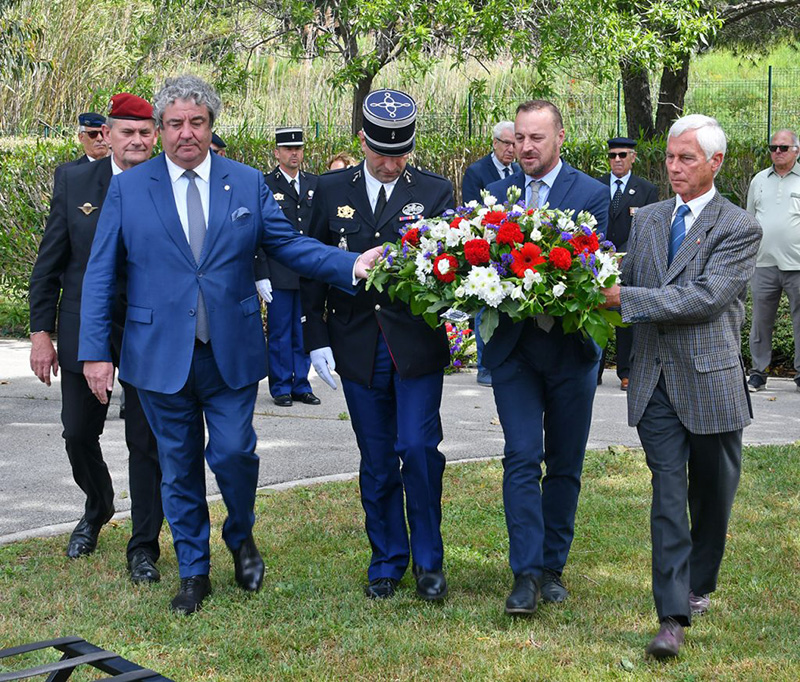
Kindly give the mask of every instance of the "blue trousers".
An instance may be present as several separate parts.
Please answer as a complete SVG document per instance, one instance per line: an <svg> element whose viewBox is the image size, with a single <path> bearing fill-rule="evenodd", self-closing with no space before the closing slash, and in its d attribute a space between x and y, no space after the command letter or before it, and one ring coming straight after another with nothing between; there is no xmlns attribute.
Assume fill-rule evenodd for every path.
<svg viewBox="0 0 800 682"><path fill-rule="evenodd" d="M509 541L510 566L515 576L527 573L540 576L545 567L561 573L565 565L574 533L574 523L581 483L582 466L591 422L592 406L596 387L600 349L592 342L587 342L578 334L565 335L557 322L548 334L530 321L526 325L518 343L508 358L492 371L494 397L505 436L503 494ZM546 475L542 481L542 461L546 466Z"/></svg>
<svg viewBox="0 0 800 682"><path fill-rule="evenodd" d="M237 549L250 534L254 523L254 503L260 461L255 453L256 437L252 422L258 384L235 390L227 386L221 376L209 344L196 347L189 376L183 388L173 395L139 389L139 397L157 441L162 474L162 497L164 512L171 529L181 578L197 575L208 575L210 567L210 525L206 494L204 457L215 476L228 512L221 535L231 551ZM204 419L208 430L208 444L205 443Z"/></svg>
<svg viewBox="0 0 800 682"><path fill-rule="evenodd" d="M273 397L287 394L312 392L308 377L310 366L310 356L304 352L301 318L302 314L299 290L274 289L272 302L267 305L268 314L267 325L270 393Z"/></svg>
<svg viewBox="0 0 800 682"><path fill-rule="evenodd" d="M384 577L400 579L407 568L411 551L414 564L426 570L442 570L443 546L441 534L441 496L445 458L437 448L443 436L439 411L442 397L443 371L402 380L395 370L387 346L381 334L377 346L374 372L370 387L343 378L342 384L361 456L360 473L361 500L366 516L366 530L372 549L372 556L368 572L369 581ZM404 497L410 531L410 545L404 510Z"/></svg>

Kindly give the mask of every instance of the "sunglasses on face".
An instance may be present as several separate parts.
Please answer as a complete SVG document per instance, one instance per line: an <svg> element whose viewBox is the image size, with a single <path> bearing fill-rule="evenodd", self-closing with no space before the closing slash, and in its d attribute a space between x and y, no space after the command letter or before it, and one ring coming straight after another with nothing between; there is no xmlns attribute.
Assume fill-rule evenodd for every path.
<svg viewBox="0 0 800 682"><path fill-rule="evenodd" d="M93 140L102 135L102 131L98 130L94 130L92 131L83 131L89 138Z"/></svg>
<svg viewBox="0 0 800 682"><path fill-rule="evenodd" d="M774 153L778 151L785 153L796 146L794 145L768 145L768 148L771 153Z"/></svg>
<svg viewBox="0 0 800 682"><path fill-rule="evenodd" d="M618 158L623 159L627 158L629 152L608 152L608 156L607 154L609 160L613 160L618 157Z"/></svg>

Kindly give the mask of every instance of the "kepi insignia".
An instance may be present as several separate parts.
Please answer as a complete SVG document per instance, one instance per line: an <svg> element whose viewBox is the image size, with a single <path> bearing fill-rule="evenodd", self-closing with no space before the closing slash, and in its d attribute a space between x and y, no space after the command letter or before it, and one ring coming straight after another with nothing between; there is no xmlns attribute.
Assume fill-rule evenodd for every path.
<svg viewBox="0 0 800 682"><path fill-rule="evenodd" d="M418 202L414 202L405 205L402 210L402 213L407 216L413 216L420 215L424 210L424 206Z"/></svg>
<svg viewBox="0 0 800 682"><path fill-rule="evenodd" d="M78 207L86 216L90 215L93 211L98 210L98 207L92 205L88 202L85 202L84 204Z"/></svg>
<svg viewBox="0 0 800 682"><path fill-rule="evenodd" d="M337 217L342 218L348 219L352 219L355 213L355 209L348 205L337 207Z"/></svg>

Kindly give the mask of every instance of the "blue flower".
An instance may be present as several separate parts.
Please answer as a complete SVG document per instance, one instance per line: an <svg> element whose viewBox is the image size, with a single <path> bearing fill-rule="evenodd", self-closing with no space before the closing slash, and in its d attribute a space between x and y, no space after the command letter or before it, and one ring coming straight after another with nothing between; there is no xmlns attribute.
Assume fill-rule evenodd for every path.
<svg viewBox="0 0 800 682"><path fill-rule="evenodd" d="M573 239L573 235L571 233L564 231L563 233L562 231L560 237L562 241L570 241Z"/></svg>
<svg viewBox="0 0 800 682"><path fill-rule="evenodd" d="M581 225L582 230L586 236L590 236L592 235L592 231L589 227L585 225Z"/></svg>

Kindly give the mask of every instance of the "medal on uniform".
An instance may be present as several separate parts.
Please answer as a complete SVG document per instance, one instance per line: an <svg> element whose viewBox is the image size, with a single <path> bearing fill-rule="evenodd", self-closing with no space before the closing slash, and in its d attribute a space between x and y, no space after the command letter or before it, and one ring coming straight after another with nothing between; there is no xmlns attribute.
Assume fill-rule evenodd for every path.
<svg viewBox="0 0 800 682"><path fill-rule="evenodd" d="M354 217L355 213L355 209L348 205L337 207L337 217L341 218L350 219Z"/></svg>
<svg viewBox="0 0 800 682"><path fill-rule="evenodd" d="M88 201L82 205L77 208L82 211L86 216L90 215L93 211L98 210L98 207L92 205Z"/></svg>

